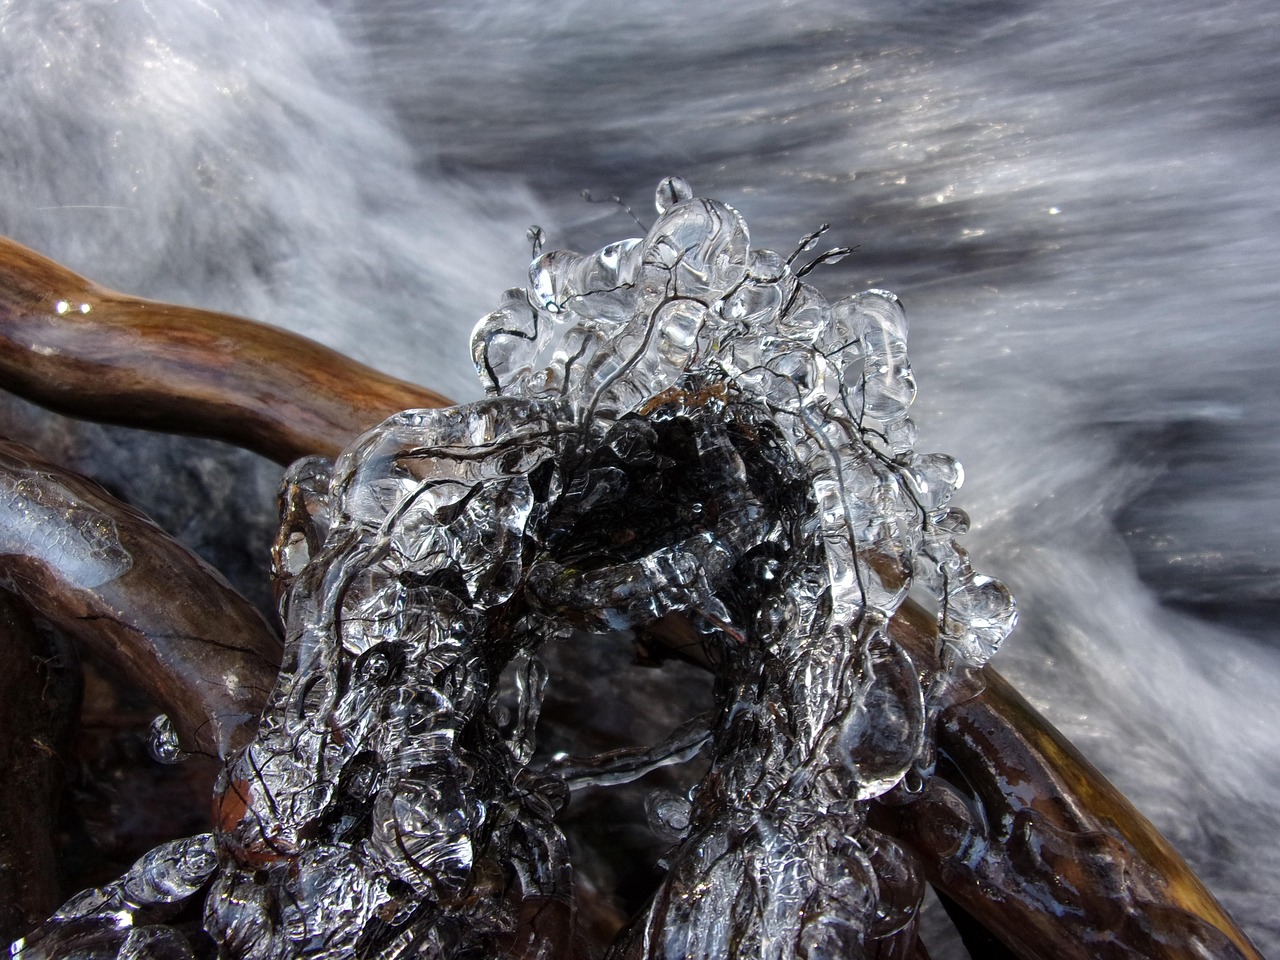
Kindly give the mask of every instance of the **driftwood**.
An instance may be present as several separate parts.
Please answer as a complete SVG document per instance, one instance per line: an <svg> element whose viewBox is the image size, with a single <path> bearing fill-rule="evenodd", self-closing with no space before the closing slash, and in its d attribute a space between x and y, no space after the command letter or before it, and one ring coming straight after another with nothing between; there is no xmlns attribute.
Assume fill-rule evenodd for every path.
<svg viewBox="0 0 1280 960"><path fill-rule="evenodd" d="M6 389L53 410L73 417L226 440L285 464L307 454L336 455L352 436L403 409L446 406L450 403L432 391L389 377L305 338L274 327L223 314L143 300L105 289L9 239L0 238L0 381Z"/></svg>
<svg viewBox="0 0 1280 960"><path fill-rule="evenodd" d="M1022 958L1053 957L1060 960L1132 957L1238 956L1260 960L1261 956L1170 844L1141 813L994 669L981 670L982 693L941 713L936 731L940 770L911 803L880 804L878 825L913 851L929 879ZM907 605L891 626L892 635L910 650L918 663L930 661L937 633L934 620L914 605Z"/></svg>
<svg viewBox="0 0 1280 960"><path fill-rule="evenodd" d="M1260 957L1248 940L1154 827L992 669L982 670L983 692L943 712L938 725L938 773L908 798L901 790L879 805L876 824L914 852L930 882L1020 958L1227 956ZM74 416L217 437L285 461L310 452L331 455L390 412L407 407L445 405L440 396L373 372L304 339L234 317L141 301L103 290L15 243L0 243L0 368L11 391ZM244 736L245 727L220 721L228 706L200 687L253 660L256 680L242 685L232 712L247 713L261 703L268 687L274 638L238 614L223 613L247 633L218 630L216 636L239 638L213 656L199 643L167 660L157 652L171 635L189 630L142 619L102 640L94 629L126 623L134 610L155 617L169 605L153 588L183 564L133 510L108 500L88 482L62 475L10 447L13 461L64 486L115 529L133 565L108 601L88 597L77 584L50 575L50 562L28 555L4 559L25 601L130 672L156 663L167 673L150 691L174 715L185 743L223 751ZM908 605L891 630L922 664L934 656L936 628L931 617ZM45 722L39 715L10 715L6 722L29 732ZM189 608L196 620L208 620L203 599ZM191 577L207 584L217 576L203 567ZM667 625L666 638L680 646L679 625ZM172 701L180 689L191 693L187 703ZM95 603L109 604L111 615L97 613Z"/></svg>

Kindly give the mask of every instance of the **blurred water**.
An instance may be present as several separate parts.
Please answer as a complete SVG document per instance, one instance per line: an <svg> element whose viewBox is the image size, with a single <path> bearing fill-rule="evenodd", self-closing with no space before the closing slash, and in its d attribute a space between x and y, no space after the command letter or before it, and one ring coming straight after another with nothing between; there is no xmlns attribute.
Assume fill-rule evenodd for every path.
<svg viewBox="0 0 1280 960"><path fill-rule="evenodd" d="M373 364L464 399L478 395L465 344L471 326L525 270L528 223L541 223L553 245L587 249L631 231L626 214L578 196L620 194L648 223L653 183L669 172L744 210L758 243L784 250L824 220L832 243L859 244L858 253L815 277L832 296L876 284L899 292L910 310L923 448L957 454L970 480L959 501L976 519L968 547L1018 595L1024 619L998 663L1170 836L1266 952L1280 947L1280 752L1272 745L1280 725L1280 557L1280 395L1280 8L1263 0L1208 4L1179 0L991 0L987 2L618 2L453 4L374 0L3 0L0 12L0 230L120 289L252 315L309 334ZM193 447L89 431L62 445L144 508L188 518L163 476L135 469L137 447L180 459ZM234 484L259 497L271 470L249 458L220 458L239 482L204 472L199 484Z"/></svg>

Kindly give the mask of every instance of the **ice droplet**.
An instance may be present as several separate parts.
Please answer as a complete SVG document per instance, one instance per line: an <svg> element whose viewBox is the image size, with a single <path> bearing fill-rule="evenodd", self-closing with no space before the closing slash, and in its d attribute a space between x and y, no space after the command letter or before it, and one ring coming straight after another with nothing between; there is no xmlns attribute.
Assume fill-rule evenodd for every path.
<svg viewBox="0 0 1280 960"><path fill-rule="evenodd" d="M924 733L924 702L914 663L902 649L877 632L869 644L863 673L864 683L841 727L840 742L842 757L852 772L852 796L858 800L871 799L891 789L910 768L920 751Z"/></svg>
<svg viewBox="0 0 1280 960"><path fill-rule="evenodd" d="M163 713L155 717L149 726L148 748L153 758L163 764L179 764L190 755L181 748L176 730L170 718Z"/></svg>
<svg viewBox="0 0 1280 960"><path fill-rule="evenodd" d="M664 839L674 842L682 839L687 834L691 820L691 805L688 799L669 791L655 791L646 796L645 807L651 824L655 832Z"/></svg>
<svg viewBox="0 0 1280 960"><path fill-rule="evenodd" d="M943 632L949 646L961 661L971 666L982 666L993 656L1016 623L1017 617L1016 603L1004 583L989 577L977 575L949 591L946 596L947 604Z"/></svg>
<svg viewBox="0 0 1280 960"><path fill-rule="evenodd" d="M933 513L945 507L963 483L964 477L963 469L957 460L944 454L913 454L905 459L903 474L910 486L913 496L924 511Z"/></svg>
<svg viewBox="0 0 1280 960"><path fill-rule="evenodd" d="M644 240L642 263L656 289L666 288L671 295L700 299L709 304L724 295L745 276L749 247L749 238L746 226L740 215L727 205L710 200L690 199L671 206L657 220Z"/></svg>
<svg viewBox="0 0 1280 960"><path fill-rule="evenodd" d="M690 199L693 195L691 187L685 179L675 176L669 176L660 181L655 192L655 205L658 213L663 214L677 203Z"/></svg>

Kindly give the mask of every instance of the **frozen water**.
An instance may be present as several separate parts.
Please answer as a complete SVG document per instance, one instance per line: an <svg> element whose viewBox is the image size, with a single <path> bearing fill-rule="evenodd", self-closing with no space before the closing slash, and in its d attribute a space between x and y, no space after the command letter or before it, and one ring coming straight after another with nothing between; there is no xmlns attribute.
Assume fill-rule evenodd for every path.
<svg viewBox="0 0 1280 960"><path fill-rule="evenodd" d="M179 763L189 755L181 749L176 729L168 715L162 714L155 717L151 725L148 746L151 754L157 761L167 764Z"/></svg>
<svg viewBox="0 0 1280 960"><path fill-rule="evenodd" d="M89 590L121 577L132 567L132 558L120 542L114 521L82 503L77 496L54 479L36 469L17 465L0 473L0 555L46 557L70 584Z"/></svg>
<svg viewBox="0 0 1280 960"><path fill-rule="evenodd" d="M568 846L554 820L570 789L626 783L710 748L710 772L688 799L658 798L647 808L659 834L679 841L643 926L682 957L837 955L896 934L919 906L919 884L894 903L879 897L905 869L891 844L865 828L865 802L892 789L925 753L926 674L882 629L908 593L919 546L960 554L929 519L949 500L962 474L950 456L880 453L880 422L864 403L851 408L821 345L833 339L828 301L803 282L730 336L702 337L743 284L784 280L747 277L747 262L774 267L778 255L750 256L747 225L734 209L665 180L656 193L661 215L640 244L613 245L590 257L554 251L536 258L525 295L526 335L513 337L515 315L499 310L476 325L472 357L494 396L452 408L399 413L352 444L335 462L306 457L285 473L274 565L287 643L282 670L253 741L228 763L217 784L216 877L207 838L152 853L112 888L86 892L37 934L61 944L71 917L108 921L122 909L193 897L207 881L204 924L226 957L344 956L354 950L394 952L405 937L447 941L449 957L493 948L500 937L523 937L524 903L570 900ZM537 651L571 625L604 631L650 624L674 613L687 618L720 678L717 706L649 748L537 762L536 732L547 675ZM957 674L986 661L1016 620L1007 590L966 567L964 578L927 578ZM895 297L876 291L867 321L849 323L833 337L898 399L888 419L906 417L905 319ZM118 944L119 956L182 953L186 941L138 926ZM163 716L153 726L153 752L167 763L181 758ZM762 358L767 376L737 367L738 349ZM494 364L494 342L527 354ZM548 358L541 331L556 327L561 339ZM615 268L631 248L642 258L636 271ZM745 588L735 582L741 566L763 573ZM592 315L590 295L606 295L607 312ZM763 567L748 558L761 549L773 554ZM502 675L509 674L513 695L503 704Z"/></svg>
<svg viewBox="0 0 1280 960"><path fill-rule="evenodd" d="M912 307L912 359L925 376L923 433L965 460L977 551L1022 600L1021 640L1002 654L1003 669L1163 828L1269 954L1280 948L1274 904L1280 891L1277 808L1276 517L1276 236L1276 9L1268 2L914 4L713 4L700 19L653 2L594 7L584 17L528 1L472 4L191 2L90 4L40 1L5 6L6 232L122 289L248 313L294 328L466 400L480 391L458 360L471 324L529 256L521 233L531 220L583 251L631 230L613 208L577 201L581 187L647 200L651 181L673 169L751 212L753 238L789 251L808 216L821 213L857 251L821 277L827 290L890 286ZM275 470L210 445L74 426L48 432L32 410L8 411L11 428L53 444L58 457L110 482L258 591ZM915 446L910 420L886 425L891 451Z"/></svg>

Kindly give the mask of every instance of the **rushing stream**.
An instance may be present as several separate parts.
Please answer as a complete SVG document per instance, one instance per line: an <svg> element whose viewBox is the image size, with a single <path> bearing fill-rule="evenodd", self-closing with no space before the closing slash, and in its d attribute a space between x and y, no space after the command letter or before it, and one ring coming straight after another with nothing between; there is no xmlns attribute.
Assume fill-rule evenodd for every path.
<svg viewBox="0 0 1280 960"><path fill-rule="evenodd" d="M976 520L966 546L1018 596L1021 623L995 662L1175 843L1266 954L1280 949L1280 642L1279 615L1280 453L1280 135L1280 9L1267 2L934 2L492 3L5 0L0 6L0 231L125 291L237 312L301 331L381 368L467 401L478 396L467 337L505 288L523 283L533 222L555 247L587 251L637 230L615 194L649 224L653 183L671 173L744 212L760 245L784 251L826 221L829 242L858 249L822 271L825 288L891 288L909 312L922 447L956 454L968 477L957 501ZM75 467L104 479L263 596L276 467L203 444L74 427ZM47 422L23 407L4 407L4 419L34 434ZM168 466L139 472L140 458Z"/></svg>

